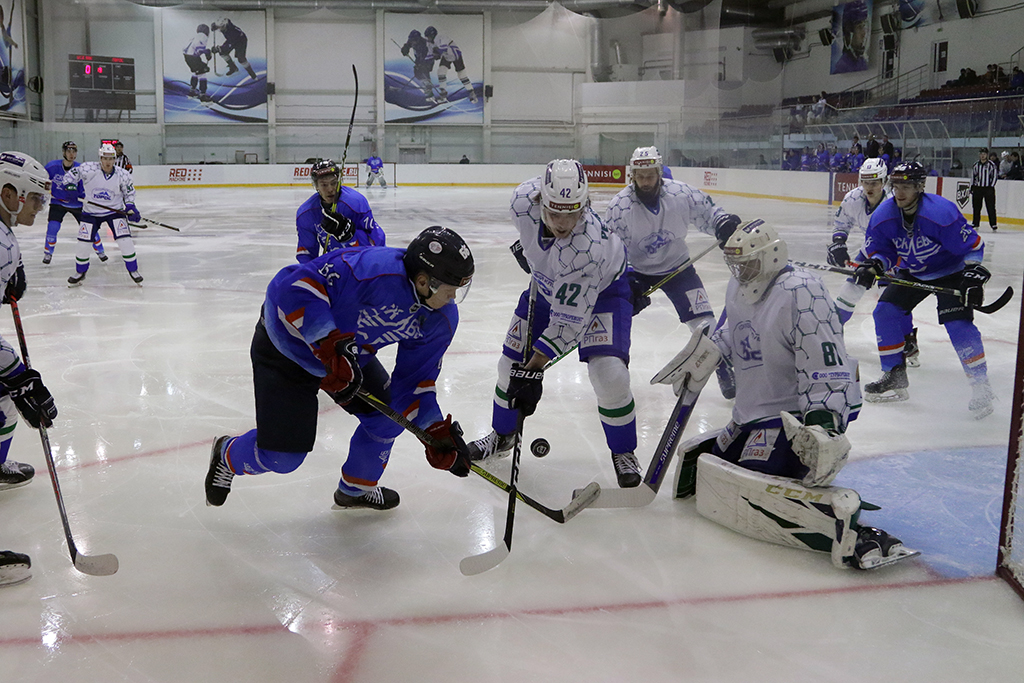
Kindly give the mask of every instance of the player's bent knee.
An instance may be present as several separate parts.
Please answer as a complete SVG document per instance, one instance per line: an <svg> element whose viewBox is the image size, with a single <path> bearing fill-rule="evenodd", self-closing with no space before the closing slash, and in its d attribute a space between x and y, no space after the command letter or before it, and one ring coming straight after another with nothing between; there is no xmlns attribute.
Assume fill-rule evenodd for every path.
<svg viewBox="0 0 1024 683"><path fill-rule="evenodd" d="M597 397L599 405L613 405L628 401L631 394L629 371L624 361L620 358L613 356L598 356L588 359L588 375Z"/></svg>
<svg viewBox="0 0 1024 683"><path fill-rule="evenodd" d="M259 449L258 457L260 464L268 470L276 473L285 474L290 473L297 469L302 463L307 454L296 452L282 452L263 449Z"/></svg>

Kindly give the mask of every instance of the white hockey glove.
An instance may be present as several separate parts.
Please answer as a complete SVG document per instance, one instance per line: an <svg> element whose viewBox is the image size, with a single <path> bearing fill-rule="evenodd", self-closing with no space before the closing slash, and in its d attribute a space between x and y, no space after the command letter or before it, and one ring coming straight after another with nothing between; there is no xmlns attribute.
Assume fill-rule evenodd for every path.
<svg viewBox="0 0 1024 683"><path fill-rule="evenodd" d="M684 390L700 391L714 372L721 358L721 352L713 342L702 331L693 334L685 347L664 367L652 378L650 384L672 384L675 396L680 396Z"/></svg>
<svg viewBox="0 0 1024 683"><path fill-rule="evenodd" d="M845 434L831 433L818 425L805 425L788 411L781 411L781 416L786 435L794 452L809 470L802 480L805 485L814 487L825 486L830 484L846 462L851 445Z"/></svg>

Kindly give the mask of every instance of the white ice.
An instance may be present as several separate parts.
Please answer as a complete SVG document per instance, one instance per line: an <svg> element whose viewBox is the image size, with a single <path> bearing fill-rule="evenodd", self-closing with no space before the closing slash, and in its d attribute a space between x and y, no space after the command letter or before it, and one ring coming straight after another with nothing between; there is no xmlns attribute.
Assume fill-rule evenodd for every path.
<svg viewBox="0 0 1024 683"><path fill-rule="evenodd" d="M978 315L997 401L995 414L977 423L967 413L968 385L930 299L918 308L922 367L911 371L911 399L904 404L868 405L849 431L866 496L890 511L884 527L905 540L928 539L953 551L967 538L984 535L992 562L954 576L938 570L929 555L872 573L836 570L826 555L783 548L743 537L699 517L692 500L673 501L666 486L650 507L636 510L586 510L562 526L519 504L511 555L492 572L465 578L457 568L462 557L492 548L503 534L506 495L479 477L460 479L430 468L413 437L400 437L382 483L401 492L402 503L394 512L331 511L331 499L355 420L322 398L317 445L296 473L238 477L223 508L204 505L203 484L213 437L253 427L253 402L248 347L268 280L294 259L294 210L310 191L303 189L140 190L138 205L152 219L189 228L179 234L156 226L135 233L144 287L132 285L107 234L108 263L93 262L83 287L69 289L75 229L66 221L51 265L40 264L45 221L19 231L30 288L21 305L31 358L56 398L60 415L49 433L73 533L83 553L116 553L121 568L113 577L86 577L71 566L38 439L23 423L16 432L11 458L37 467L32 485L0 494L0 546L32 555L32 581L0 591L0 681L368 681L716 681L1017 681L1024 670L1024 603L992 573L1001 500L1000 480L976 486L974 474L982 466L997 473L1005 462L1020 296L997 315ZM527 280L506 249L515 237L506 216L511 189L403 188L367 191L375 215L396 247L430 224L445 224L467 238L479 267L439 382L439 402L475 437L488 432L496 363L511 310ZM571 357L548 373L541 413L527 421L525 438L547 437L553 452L543 461L523 453L522 490L553 508L568 504L572 490L591 481L614 487L614 477L584 366ZM638 409L640 462L646 467L673 405L671 390L647 381L689 338L663 295L634 322L631 373ZM779 226L795 259L824 262L828 210L820 205L721 196L718 203L746 218L761 216ZM1021 233L985 230L994 292L1021 284ZM879 376L871 312L877 293L872 289L846 330L866 382ZM726 423L731 406L710 382L687 429L687 437ZM717 313L721 308L727 272L717 251L697 264ZM924 479L872 474L871 463L894 463L914 452ZM930 529L900 514L911 502L936 511ZM957 501L976 508L981 527L960 521ZM15 340L9 313L2 312L0 335ZM984 463L964 454L965 447L979 447ZM882 501L872 484L897 492ZM834 294L843 279L824 274ZM612 193L595 192L601 210ZM507 460L494 468L507 479Z"/></svg>

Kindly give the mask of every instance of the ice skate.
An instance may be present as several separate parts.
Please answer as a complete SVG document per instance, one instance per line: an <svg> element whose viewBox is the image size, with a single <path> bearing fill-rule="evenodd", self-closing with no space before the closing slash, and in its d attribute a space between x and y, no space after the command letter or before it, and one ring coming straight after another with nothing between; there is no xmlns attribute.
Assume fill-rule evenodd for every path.
<svg viewBox="0 0 1024 683"><path fill-rule="evenodd" d="M133 271L128 271L131 278L135 283L141 285L144 279L140 272L137 270Z"/></svg>
<svg viewBox="0 0 1024 683"><path fill-rule="evenodd" d="M248 74L253 81L257 80L257 74L254 69L250 68L252 67L247 67L246 70Z"/></svg>
<svg viewBox="0 0 1024 683"><path fill-rule="evenodd" d="M68 286L73 287L80 286L83 282L86 276L85 272L77 273L73 275L68 278Z"/></svg>
<svg viewBox="0 0 1024 683"><path fill-rule="evenodd" d="M345 493L339 488L334 492L334 509L365 508L380 510L388 510L397 507L400 502L400 496L396 491L382 486L378 486L358 496L352 496Z"/></svg>
<svg viewBox="0 0 1024 683"><path fill-rule="evenodd" d="M232 75L238 71L238 67L233 61L228 64L228 68L225 75L228 76Z"/></svg>
<svg viewBox="0 0 1024 683"><path fill-rule="evenodd" d="M969 409L974 419L979 420L991 414L994 410L994 394L986 377L985 379L971 384L972 392L972 396L969 403Z"/></svg>
<svg viewBox="0 0 1024 683"><path fill-rule="evenodd" d="M48 264L51 262L52 258L52 253L44 252L43 258L42 261L43 264Z"/></svg>
<svg viewBox="0 0 1024 683"><path fill-rule="evenodd" d="M470 101L474 104L478 102L478 98L476 94L474 89L469 89L468 92Z"/></svg>
<svg viewBox="0 0 1024 683"><path fill-rule="evenodd" d="M505 435L498 435L493 429L488 435L480 439L468 443L469 460L474 461L479 461L491 459L498 459L506 457L511 453L515 445L516 434L512 433Z"/></svg>
<svg viewBox="0 0 1024 683"><path fill-rule="evenodd" d="M442 87L438 87L438 96L441 101L446 101L448 97L448 91Z"/></svg>
<svg viewBox="0 0 1024 683"><path fill-rule="evenodd" d="M0 464L0 490L4 490L11 489L23 486L29 483L34 476L35 469L30 465L13 461L6 461Z"/></svg>
<svg viewBox="0 0 1024 683"><path fill-rule="evenodd" d="M226 435L215 439L212 449L209 469L205 481L205 488L206 502L208 506L222 506L230 492L231 483L235 475L224 462L222 452L227 441L230 437Z"/></svg>
<svg viewBox="0 0 1024 683"><path fill-rule="evenodd" d="M878 381L867 384L864 389L864 400L874 403L906 401L909 397L909 382L906 375L906 365L900 364L889 370L884 372L882 377Z"/></svg>
<svg viewBox="0 0 1024 683"><path fill-rule="evenodd" d="M190 88L188 92L188 97L190 98L194 98L198 97L199 93L199 90L195 88Z"/></svg>
<svg viewBox="0 0 1024 683"><path fill-rule="evenodd" d="M618 485L621 488L631 488L639 486L642 480L639 464L633 452L627 452L625 453L612 453L611 457L616 474Z"/></svg>
<svg viewBox="0 0 1024 683"><path fill-rule="evenodd" d="M905 547L899 539L882 530L873 527L865 526L857 529L858 536L851 563L853 567L863 570L876 569L920 554L920 552Z"/></svg>
<svg viewBox="0 0 1024 683"><path fill-rule="evenodd" d="M108 255L104 252L97 252L97 256L98 258L101 262L105 262L109 260L109 259Z"/></svg>
<svg viewBox="0 0 1024 683"><path fill-rule="evenodd" d="M30 568L31 566L31 561L28 555L22 554L7 550L0 551L0 587L15 585L28 580L31 576Z"/></svg>
<svg viewBox="0 0 1024 683"><path fill-rule="evenodd" d="M213 99L209 94L204 92L199 95L199 100L202 102L209 102Z"/></svg>
<svg viewBox="0 0 1024 683"><path fill-rule="evenodd" d="M905 364L909 367L920 367L919 348L917 338L917 328L913 328L912 332L905 336L905 344L903 354Z"/></svg>

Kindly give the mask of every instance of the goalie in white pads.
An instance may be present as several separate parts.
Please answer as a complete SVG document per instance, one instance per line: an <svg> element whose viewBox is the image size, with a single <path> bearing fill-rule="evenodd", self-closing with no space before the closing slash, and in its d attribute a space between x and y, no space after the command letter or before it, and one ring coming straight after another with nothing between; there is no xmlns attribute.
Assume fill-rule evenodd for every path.
<svg viewBox="0 0 1024 683"><path fill-rule="evenodd" d="M856 417L861 401L856 359L848 357L835 305L818 276L788 265L788 248L773 228L757 218L740 226L725 245L725 260L733 275L727 289L725 319L712 337L721 353L732 361L736 376L737 393L731 423L685 448L677 473L676 498L696 493L698 513L745 535L783 545L830 552L835 566L871 569L917 554L883 531L858 524L860 509L878 509L862 503L854 490L829 486L845 462L851 445L845 435L848 422Z"/></svg>

